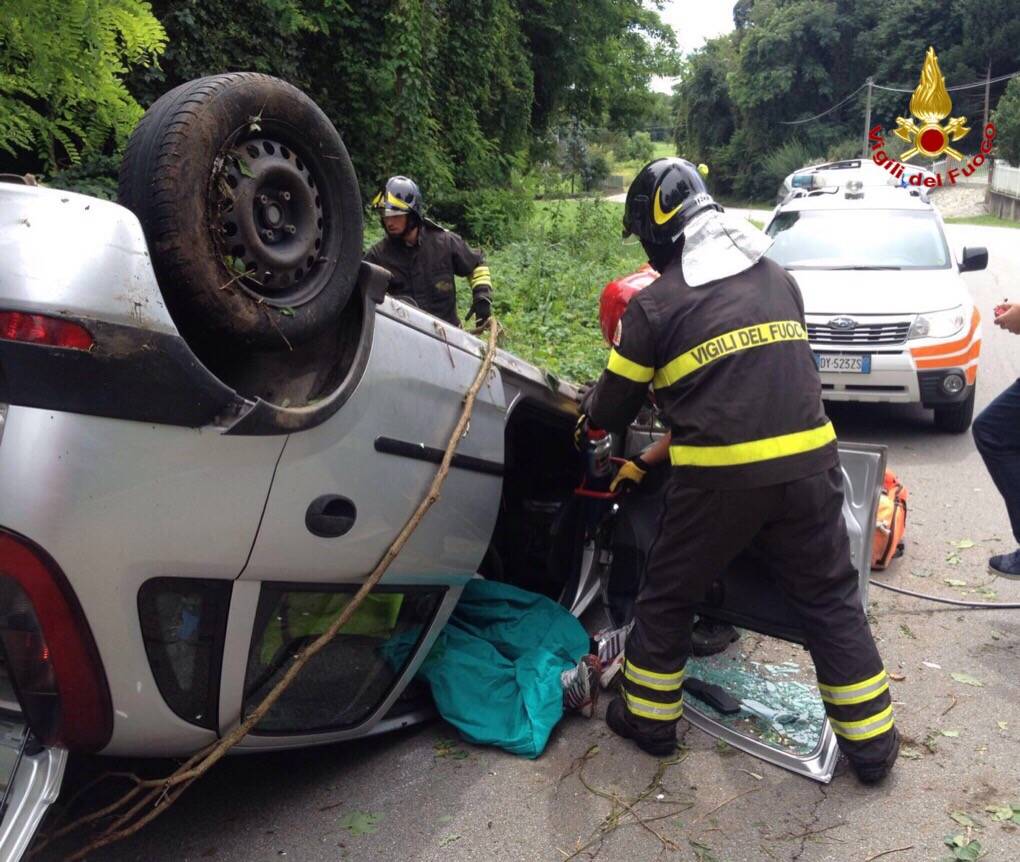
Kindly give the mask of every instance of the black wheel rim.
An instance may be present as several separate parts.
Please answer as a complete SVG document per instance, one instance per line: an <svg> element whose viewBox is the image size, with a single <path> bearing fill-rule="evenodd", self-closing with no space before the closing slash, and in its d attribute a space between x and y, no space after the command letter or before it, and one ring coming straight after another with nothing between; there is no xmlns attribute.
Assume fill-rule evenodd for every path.
<svg viewBox="0 0 1020 862"><path fill-rule="evenodd" d="M260 301L276 307L298 306L314 298L328 282L331 273L326 265L331 209L319 164L287 132L267 128L258 136L234 143L222 153L214 187L212 226L230 277L228 284L237 284Z"/></svg>

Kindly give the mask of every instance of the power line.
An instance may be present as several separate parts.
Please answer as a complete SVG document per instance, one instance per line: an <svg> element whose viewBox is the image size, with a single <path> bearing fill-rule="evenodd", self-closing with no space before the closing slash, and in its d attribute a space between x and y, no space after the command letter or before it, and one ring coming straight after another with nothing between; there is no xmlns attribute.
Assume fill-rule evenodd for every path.
<svg viewBox="0 0 1020 862"><path fill-rule="evenodd" d="M1012 73L1007 74L988 79L981 80L964 84L947 87L947 91L955 91L983 87L987 84L996 83L1005 80L1020 76L1020 70ZM905 88L876 84L872 85L878 89L892 92L909 93L913 93L916 88Z"/></svg>
<svg viewBox="0 0 1020 862"><path fill-rule="evenodd" d="M839 102L822 112L813 116L793 121L778 121L782 125L797 125L813 121L822 117L832 112L847 102L855 96L868 85L867 81Z"/></svg>
<svg viewBox="0 0 1020 862"><path fill-rule="evenodd" d="M843 105L855 96L863 89L869 85L867 81L847 96L824 111L810 117L792 121L777 121L781 125L798 125L814 121L827 115ZM1020 70L993 78L946 88L949 92L980 87L1010 79L1020 77ZM891 92L908 93L913 93L916 88L908 89L883 85L872 82L871 87Z"/></svg>

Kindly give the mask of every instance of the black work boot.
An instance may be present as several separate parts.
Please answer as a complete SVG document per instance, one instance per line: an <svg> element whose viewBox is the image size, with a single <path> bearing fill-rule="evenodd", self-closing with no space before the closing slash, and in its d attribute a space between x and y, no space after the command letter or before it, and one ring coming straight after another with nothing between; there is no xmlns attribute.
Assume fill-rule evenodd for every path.
<svg viewBox="0 0 1020 862"><path fill-rule="evenodd" d="M610 703L606 713L606 722L610 729L619 736L633 741L641 749L652 756L663 758L670 756L676 751L677 746L674 723L668 723L668 732L655 735L642 733L631 724L630 715L622 698L618 696Z"/></svg>
<svg viewBox="0 0 1020 862"><path fill-rule="evenodd" d="M894 727L892 731L893 737L889 752L884 760L875 763L861 762L851 759L851 764L858 778L863 784L872 785L879 783L890 773L899 753L900 741L898 730Z"/></svg>
<svg viewBox="0 0 1020 862"><path fill-rule="evenodd" d="M729 644L739 639L739 634L733 626L706 618L699 617L692 628L692 650L694 655L704 657L724 651Z"/></svg>

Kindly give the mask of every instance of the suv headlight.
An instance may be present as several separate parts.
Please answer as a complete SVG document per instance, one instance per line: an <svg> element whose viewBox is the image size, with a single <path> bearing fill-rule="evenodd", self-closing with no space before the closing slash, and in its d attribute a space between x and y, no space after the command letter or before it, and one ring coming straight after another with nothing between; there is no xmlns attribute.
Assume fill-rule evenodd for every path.
<svg viewBox="0 0 1020 862"><path fill-rule="evenodd" d="M959 307L950 310L921 314L917 316L908 333L908 339L931 338L947 338L955 335L963 329L966 318L963 307Z"/></svg>

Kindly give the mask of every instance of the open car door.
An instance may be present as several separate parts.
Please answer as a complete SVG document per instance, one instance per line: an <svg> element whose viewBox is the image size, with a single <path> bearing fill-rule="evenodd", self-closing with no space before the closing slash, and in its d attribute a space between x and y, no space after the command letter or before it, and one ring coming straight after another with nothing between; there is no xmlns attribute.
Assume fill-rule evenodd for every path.
<svg viewBox="0 0 1020 862"><path fill-rule="evenodd" d="M685 684L684 714L690 723L723 741L758 758L825 784L832 779L839 753L835 735L829 726L815 681L813 663L794 652L781 662L753 662L741 653L739 641L723 653L704 659L691 658L686 669L689 677L719 688L740 705L740 710L728 715L697 698ZM711 587L699 609L700 615L797 646L806 644L799 617L786 600L765 560L745 551ZM604 588L605 604L615 625L629 622L638 586L659 522L667 471L660 471L658 476L649 475L636 492L622 500L613 533L612 560ZM861 602L867 607L871 554L878 502L886 463L885 446L839 442L839 452L844 481L843 515L849 537L852 561L859 573ZM632 430L626 451L637 451L649 442L649 432L637 434Z"/></svg>

